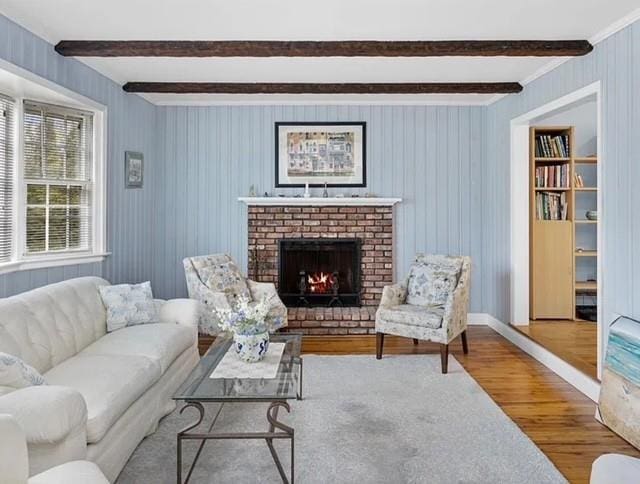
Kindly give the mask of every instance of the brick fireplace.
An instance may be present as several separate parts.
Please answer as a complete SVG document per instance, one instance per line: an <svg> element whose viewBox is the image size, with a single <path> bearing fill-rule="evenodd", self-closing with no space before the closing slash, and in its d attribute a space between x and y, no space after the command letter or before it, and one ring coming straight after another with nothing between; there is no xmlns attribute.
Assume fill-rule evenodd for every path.
<svg viewBox="0 0 640 484"><path fill-rule="evenodd" d="M282 283L284 275L279 273L283 266L280 256L282 248L297 244L283 244L283 241L299 242L310 241L354 241L358 247L359 270L348 271L331 261L345 261L345 249L341 246L333 247L333 257L321 254L319 258L307 257L310 261L319 260L317 267L305 260L304 267L296 268L300 283L304 274L303 290L309 291L309 286L314 279L306 272L311 272L316 279L329 272L346 292L348 286L357 288L359 297L332 300L332 287L330 281L323 288L324 298L307 297L304 302L299 298L300 284L296 286L290 281L285 288L279 289L288 307L288 330L315 335L373 334L375 314L383 287L393 282L393 205L400 200L368 198L358 199L245 198L239 199L248 204L248 231L249 275L252 279L265 282Z"/></svg>

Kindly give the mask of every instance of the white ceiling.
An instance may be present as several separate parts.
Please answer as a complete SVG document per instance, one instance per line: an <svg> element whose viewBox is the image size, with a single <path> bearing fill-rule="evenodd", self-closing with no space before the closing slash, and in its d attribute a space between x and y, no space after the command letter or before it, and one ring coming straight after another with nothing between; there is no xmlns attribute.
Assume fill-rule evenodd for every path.
<svg viewBox="0 0 640 484"><path fill-rule="evenodd" d="M624 18L635 15L639 0L325 0L321 1L297 0L111 0L0 0L0 12L53 44L62 40L375 40L592 39ZM457 58L94 58L85 58L81 60L121 84L128 81L287 82L441 82L525 81L559 59L555 58ZM493 96L463 95L448 96L420 95L386 96L234 96L153 94L144 96L155 103L291 100L296 101L356 100L364 102L371 99L393 102L453 102L473 104L490 100Z"/></svg>

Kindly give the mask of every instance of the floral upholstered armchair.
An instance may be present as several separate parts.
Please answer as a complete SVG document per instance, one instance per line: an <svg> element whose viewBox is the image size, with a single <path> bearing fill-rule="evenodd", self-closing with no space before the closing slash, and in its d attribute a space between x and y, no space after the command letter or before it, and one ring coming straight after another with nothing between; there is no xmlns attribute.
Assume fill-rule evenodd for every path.
<svg viewBox="0 0 640 484"><path fill-rule="evenodd" d="M466 334L469 299L470 271L471 261L469 257L461 256L423 255L419 254L412 265L407 279L401 283L384 287L380 305L376 313L376 357L381 360L385 333L412 338L415 345L420 339L440 343L442 373L447 373L448 363L448 344L458 336L461 336L464 354L468 354L468 348Z"/></svg>
<svg viewBox="0 0 640 484"><path fill-rule="evenodd" d="M269 299L271 306L267 320L270 330L274 331L279 328L287 326L287 309L280 299L274 284L257 282L245 278L231 257L225 254L215 254L202 256L190 257L183 260L189 297L201 302L201 311L199 329L202 333L214 335L220 332L218 320L214 313L213 308L226 309L233 308L238 297L246 297L253 302L257 302L265 298Z"/></svg>

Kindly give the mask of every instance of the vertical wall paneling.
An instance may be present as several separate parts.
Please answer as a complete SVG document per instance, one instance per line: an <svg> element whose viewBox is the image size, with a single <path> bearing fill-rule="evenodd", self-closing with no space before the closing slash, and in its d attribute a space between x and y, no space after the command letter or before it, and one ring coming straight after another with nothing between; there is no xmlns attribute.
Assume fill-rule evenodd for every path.
<svg viewBox="0 0 640 484"><path fill-rule="evenodd" d="M381 196L400 196L404 201L397 206L396 249L397 274L404 277L415 252L468 253L474 256L474 276L477 282L472 289L472 311L479 312L482 308L480 278L483 271L490 270L482 259L482 207L480 203L482 184L471 177L479 177L484 164L482 138L486 107L406 106L274 106L159 107L158 138L161 142L155 206L163 207L163 215L155 226L152 284L160 297L183 296L186 292L181 261L185 256L228 251L244 268L247 264L246 233L246 207L236 200L240 196L246 196L252 183L260 193L302 194L302 189L274 189L274 121L367 121L367 189L332 189L331 193L369 192ZM323 189L313 189L318 196Z"/></svg>
<svg viewBox="0 0 640 484"><path fill-rule="evenodd" d="M511 119L594 82L601 81L602 97L602 135L601 146L603 206L601 217L603 240L603 286L598 298L603 310L605 329L615 313L640 317L640 256L633 244L640 236L640 197L637 185L640 175L640 146L637 142L637 135L640 125L640 22L636 22L598 44L590 55L570 60L544 76L526 85L522 93L509 96L488 107L486 121L486 169L482 171L483 183L487 187L482 192L483 220L487 222L483 239L484 265L492 270L483 272L483 291L496 291L495 294L483 295L484 310L506 321L509 313L508 282L510 223L504 207L508 199L510 153L509 149L510 123Z"/></svg>
<svg viewBox="0 0 640 484"><path fill-rule="evenodd" d="M146 280L151 277L152 246L150 238L154 221L154 198L150 187L155 183L158 154L156 143L156 108L138 96L124 93L120 86L76 60L62 57L55 53L54 47L0 14L0 58L32 72L39 76L92 99L107 107L108 124L107 129L107 248L113 254L102 263L86 264L18 272L0 275L0 297L12 295L39 286L78 276L95 275L104 276L113 282ZM145 156L145 188L138 190L124 190L123 167L125 150L142 151Z"/></svg>

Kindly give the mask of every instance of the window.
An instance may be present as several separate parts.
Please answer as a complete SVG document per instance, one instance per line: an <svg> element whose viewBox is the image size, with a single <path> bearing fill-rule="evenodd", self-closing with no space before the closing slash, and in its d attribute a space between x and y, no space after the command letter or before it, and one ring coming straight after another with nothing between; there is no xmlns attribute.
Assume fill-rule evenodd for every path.
<svg viewBox="0 0 640 484"><path fill-rule="evenodd" d="M23 138L23 189L25 204L23 231L23 255L30 256L69 252L91 252L92 245L93 151L93 113L28 101L24 101L22 134Z"/></svg>
<svg viewBox="0 0 640 484"><path fill-rule="evenodd" d="M13 196L14 174L13 166L14 164L14 146L15 142L14 131L15 106L14 101L10 98L0 95L0 263L7 262L12 258L13 248Z"/></svg>

